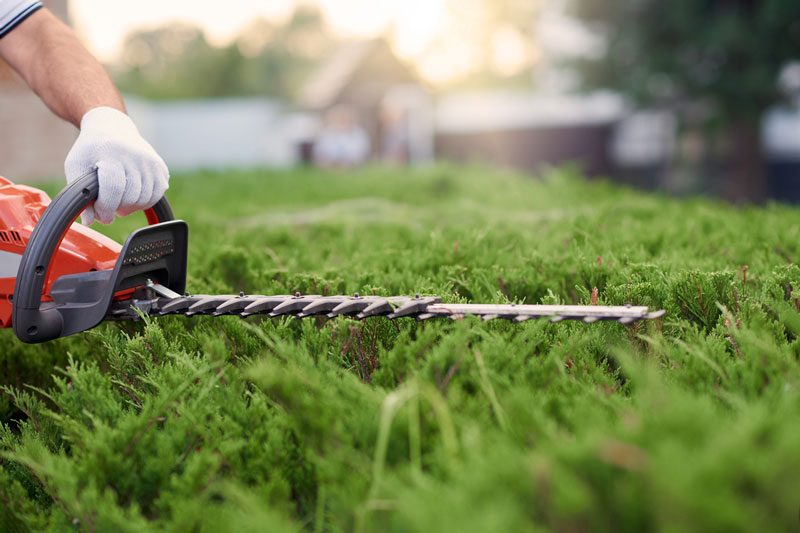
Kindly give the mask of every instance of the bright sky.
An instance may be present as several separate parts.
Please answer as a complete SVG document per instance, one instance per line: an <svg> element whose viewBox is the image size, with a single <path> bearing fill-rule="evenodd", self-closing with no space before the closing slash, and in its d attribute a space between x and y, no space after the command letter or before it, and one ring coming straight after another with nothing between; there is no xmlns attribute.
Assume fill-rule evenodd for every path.
<svg viewBox="0 0 800 533"><path fill-rule="evenodd" d="M105 61L112 61L117 57L126 35L135 30L160 26L173 21L190 22L202 27L213 44L226 44L254 17L279 19L287 16L299 2L318 5L332 30L347 38L373 36L391 29L395 48L399 55L414 62L423 74L433 82L446 80L469 70L480 50L470 49L462 35L476 30L482 19L478 15L472 23L454 29L453 14L447 10L454 4L445 0L229 0L224 2L205 0L70 0L70 11L75 27L95 54ZM513 36L499 35L493 55L500 59L499 68L513 71L516 64L525 59L524 44L514 41ZM439 50L431 50L429 46L435 40Z"/></svg>
<svg viewBox="0 0 800 533"><path fill-rule="evenodd" d="M75 26L95 53L105 61L113 60L119 52L126 34L138 29L154 27L179 20L196 24L202 27L214 44L225 44L252 19L259 16L274 19L286 17L298 2L294 0L227 0L222 10L220 2L207 0L77 0L70 0L70 10ZM404 55L418 54L440 29L444 18L444 0L310 0L305 3L318 5L332 29L340 35L357 37L374 35L394 26L397 46Z"/></svg>
<svg viewBox="0 0 800 533"><path fill-rule="evenodd" d="M135 0L69 0L73 24L95 54L107 62L114 62L128 33L143 29L150 29L176 21L192 23L204 29L213 44L227 44L239 31L256 17L279 20L288 16L299 2L319 7L331 28L342 37L368 37L391 31L394 46L399 55L416 64L422 74L432 82L445 82L471 70L478 56L487 54L487 50L476 48L476 41L468 38L481 31L484 13L469 10L470 3L461 4L453 0L226 0ZM488 52L500 74L513 74L526 65L532 54L536 57L537 52L515 32L501 30L493 38ZM555 38L549 41L574 41L567 28L551 19L546 25ZM564 0L549 0L553 6ZM459 26L452 22L459 17ZM452 12L460 7L461 13Z"/></svg>
<svg viewBox="0 0 800 533"><path fill-rule="evenodd" d="M204 28L209 36L217 43L224 42L251 19L259 15L272 18L284 16L293 4L292 0L230 0L224 3L226 9L220 9L220 2L204 0L69 0L70 12L73 24L95 54L105 61L113 60L119 52L126 35L134 30L159 26L174 20L192 22Z"/></svg>

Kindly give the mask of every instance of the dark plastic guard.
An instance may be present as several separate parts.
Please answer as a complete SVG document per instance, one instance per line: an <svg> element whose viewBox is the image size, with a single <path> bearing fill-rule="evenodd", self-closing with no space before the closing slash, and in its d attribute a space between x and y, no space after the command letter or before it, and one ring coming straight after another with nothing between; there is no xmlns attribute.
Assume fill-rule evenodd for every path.
<svg viewBox="0 0 800 533"><path fill-rule="evenodd" d="M16 336L24 342L35 343L43 342L89 329L97 325L105 316L116 291L131 287L148 276L178 292L183 292L185 283L186 249L188 242L188 228L183 221L166 222L174 218L166 198L162 198L155 206L146 212L148 221L158 220L163 223L138 230L129 237L109 278L103 281L104 273L95 273L82 279L90 284L78 289L75 285L84 274L61 277L52 287L59 295L55 302L41 303L43 290L51 261L66 231L84 209L97 199L99 185L95 171L69 184L49 205L34 229L22 257L17 274L12 309L12 324ZM163 241L160 246L153 243L172 239L172 252L166 253ZM78 301L69 302L70 292ZM147 251L147 246L156 247Z"/></svg>
<svg viewBox="0 0 800 533"><path fill-rule="evenodd" d="M63 337L93 328L105 319L111 306L114 295L122 290L143 286L150 280L155 280L171 289L182 293L185 288L186 254L188 239L188 226L182 221L171 221L139 229L128 238L113 270L80 273L62 276L53 283L50 292L53 302L43 303L38 312L40 316L55 311L60 317L61 329L58 336ZM34 334L27 330L29 342L41 342L41 336L38 331ZM31 324L38 329L38 324Z"/></svg>

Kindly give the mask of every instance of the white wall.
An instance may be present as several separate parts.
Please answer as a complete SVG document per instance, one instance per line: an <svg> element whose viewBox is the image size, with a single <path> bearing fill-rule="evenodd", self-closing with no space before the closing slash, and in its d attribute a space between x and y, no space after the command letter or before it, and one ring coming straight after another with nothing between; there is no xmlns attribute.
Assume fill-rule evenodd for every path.
<svg viewBox="0 0 800 533"><path fill-rule="evenodd" d="M292 125L283 105L277 101L261 98L234 98L199 100L154 102L132 97L125 97L129 112L143 135L162 156L172 169L217 168L244 166L288 166L297 162L291 131Z"/></svg>

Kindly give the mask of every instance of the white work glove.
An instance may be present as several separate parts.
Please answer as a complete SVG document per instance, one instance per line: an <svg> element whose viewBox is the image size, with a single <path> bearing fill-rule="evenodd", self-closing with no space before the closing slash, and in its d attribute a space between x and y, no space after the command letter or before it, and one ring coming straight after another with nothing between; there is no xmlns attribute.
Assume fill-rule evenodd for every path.
<svg viewBox="0 0 800 533"><path fill-rule="evenodd" d="M87 208L82 215L82 222L89 226L95 219L105 224L111 223L116 215L124 216L151 207L161 199L168 188L169 172L165 163L149 143L142 138L133 122L125 113L109 107L98 107L87 112L81 119L80 132L65 161L65 173L68 184L96 169L99 182L98 198L92 207Z"/></svg>

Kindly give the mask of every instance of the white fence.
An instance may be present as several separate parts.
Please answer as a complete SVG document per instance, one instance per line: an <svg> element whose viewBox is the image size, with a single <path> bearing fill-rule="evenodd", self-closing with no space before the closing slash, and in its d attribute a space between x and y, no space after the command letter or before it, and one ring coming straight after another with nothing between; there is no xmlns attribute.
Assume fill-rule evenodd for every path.
<svg viewBox="0 0 800 533"><path fill-rule="evenodd" d="M143 135L162 156L172 169L215 168L250 166L287 166L296 163L295 145L293 131L296 121L281 102L262 98L241 98L152 102L128 96L126 100L129 112Z"/></svg>

